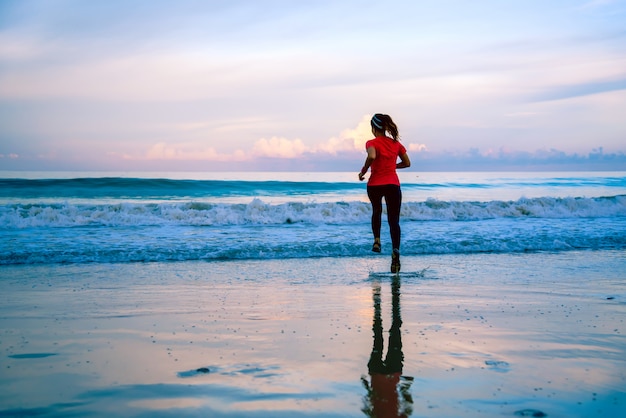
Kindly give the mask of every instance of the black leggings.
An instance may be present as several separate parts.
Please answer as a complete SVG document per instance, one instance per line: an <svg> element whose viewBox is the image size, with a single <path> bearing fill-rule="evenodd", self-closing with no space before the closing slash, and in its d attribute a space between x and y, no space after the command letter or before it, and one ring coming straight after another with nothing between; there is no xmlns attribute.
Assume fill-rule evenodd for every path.
<svg viewBox="0 0 626 418"><path fill-rule="evenodd" d="M372 231L375 238L380 238L382 209L382 199L384 196L387 209L387 217L389 226L393 249L400 249L401 233L399 222L402 197L400 186L396 185L382 185L380 186L367 186L367 193L372 205L373 210L371 224L372 222Z"/></svg>

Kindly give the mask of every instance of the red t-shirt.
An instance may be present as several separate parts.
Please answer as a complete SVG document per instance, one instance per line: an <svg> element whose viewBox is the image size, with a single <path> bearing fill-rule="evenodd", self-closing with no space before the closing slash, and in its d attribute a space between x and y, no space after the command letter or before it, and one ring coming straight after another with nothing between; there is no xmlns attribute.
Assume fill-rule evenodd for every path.
<svg viewBox="0 0 626 418"><path fill-rule="evenodd" d="M406 148L400 142L386 136L378 137L366 142L366 148L374 147L376 151L376 157L371 166L371 174L367 184L371 186L386 185L392 184L400 186L399 179L396 172L396 164L399 156L406 153Z"/></svg>

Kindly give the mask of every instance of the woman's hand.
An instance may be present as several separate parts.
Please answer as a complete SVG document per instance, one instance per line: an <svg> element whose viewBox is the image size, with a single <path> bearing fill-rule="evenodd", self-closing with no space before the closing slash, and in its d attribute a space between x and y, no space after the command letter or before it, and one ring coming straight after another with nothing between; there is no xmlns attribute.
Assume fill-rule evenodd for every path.
<svg viewBox="0 0 626 418"><path fill-rule="evenodd" d="M358 176L360 181L363 181L365 176L365 174L361 172L359 172Z"/></svg>

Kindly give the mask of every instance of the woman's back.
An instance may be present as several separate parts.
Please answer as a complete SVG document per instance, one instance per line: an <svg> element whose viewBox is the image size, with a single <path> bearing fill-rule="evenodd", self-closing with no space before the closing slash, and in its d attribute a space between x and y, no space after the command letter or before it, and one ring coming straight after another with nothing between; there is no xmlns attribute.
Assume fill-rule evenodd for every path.
<svg viewBox="0 0 626 418"><path fill-rule="evenodd" d="M371 175L368 184L370 186L391 184L400 185L396 170L396 165L398 157L402 154L406 153L405 147L399 142L385 136L380 136L371 140L366 143L366 148L374 147L376 151L376 158L371 165Z"/></svg>

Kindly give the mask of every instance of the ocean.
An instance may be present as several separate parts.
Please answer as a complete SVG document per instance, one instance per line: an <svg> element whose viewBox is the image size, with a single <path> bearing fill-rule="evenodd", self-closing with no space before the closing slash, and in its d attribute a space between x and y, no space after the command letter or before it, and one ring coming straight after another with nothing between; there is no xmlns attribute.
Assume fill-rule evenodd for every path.
<svg viewBox="0 0 626 418"><path fill-rule="evenodd" d="M356 173L106 173L82 172L6 172L0 172L0 265L25 265L279 259L301 259L325 257L353 257L371 254L370 206L366 194L366 182L359 182ZM403 195L401 218L403 255L547 252L593 250L624 250L626 246L626 172L434 173L402 171L400 175ZM389 234L383 214L383 254L390 254Z"/></svg>

